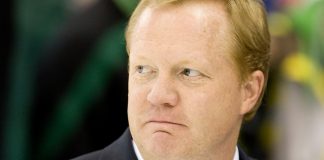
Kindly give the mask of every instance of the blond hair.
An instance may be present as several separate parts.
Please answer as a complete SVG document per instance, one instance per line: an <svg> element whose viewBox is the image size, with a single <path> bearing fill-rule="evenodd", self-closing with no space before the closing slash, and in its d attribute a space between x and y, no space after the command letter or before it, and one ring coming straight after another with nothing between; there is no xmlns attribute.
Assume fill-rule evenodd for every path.
<svg viewBox="0 0 324 160"><path fill-rule="evenodd" d="M269 68L270 36L266 17L266 13L263 2L260 0L214 0L224 2L228 16L228 19L231 25L230 31L232 34L233 41L229 43L233 47L232 52L232 56L234 61L237 66L238 73L241 78L242 82L246 81L250 73L254 71L259 70L263 72L265 77L265 82L260 96L256 104L250 112L245 115L245 119L251 119L255 114L261 103L264 93L268 76ZM174 5L183 4L186 0L141 0L130 18L126 32L126 41L127 43L141 14L145 8L167 4L176 4ZM127 51L129 52L128 43L127 45Z"/></svg>

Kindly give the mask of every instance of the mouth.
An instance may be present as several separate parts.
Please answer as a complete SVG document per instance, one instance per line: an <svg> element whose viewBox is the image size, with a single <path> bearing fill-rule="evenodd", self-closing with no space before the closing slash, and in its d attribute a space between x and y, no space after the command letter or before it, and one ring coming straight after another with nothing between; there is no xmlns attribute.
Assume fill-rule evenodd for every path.
<svg viewBox="0 0 324 160"><path fill-rule="evenodd" d="M156 128L159 128L163 130L165 129L169 129L171 128L175 129L181 127L179 128L188 127L185 124L172 121L164 120L150 120L146 122L145 125L153 125L155 129Z"/></svg>
<svg viewBox="0 0 324 160"><path fill-rule="evenodd" d="M159 120L151 120L146 123L152 123L159 124L164 125L162 124L169 125L173 125L184 126L185 128L186 125L179 123L169 121Z"/></svg>
<svg viewBox="0 0 324 160"><path fill-rule="evenodd" d="M151 119L145 123L145 126L149 127L151 131L151 133L159 135L174 135L179 131L184 131L182 130L188 127L184 124L173 121L157 119Z"/></svg>
<svg viewBox="0 0 324 160"><path fill-rule="evenodd" d="M173 132L178 129L183 127L185 125L178 123L169 121L157 120L150 120L152 121L148 121L147 124L148 125L154 128L153 131L154 135L156 133L162 134L173 135Z"/></svg>

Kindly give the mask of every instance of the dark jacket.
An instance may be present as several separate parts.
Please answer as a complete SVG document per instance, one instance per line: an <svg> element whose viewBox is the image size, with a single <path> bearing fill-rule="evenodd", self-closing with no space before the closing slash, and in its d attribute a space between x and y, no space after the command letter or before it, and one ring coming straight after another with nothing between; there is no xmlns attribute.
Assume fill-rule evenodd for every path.
<svg viewBox="0 0 324 160"><path fill-rule="evenodd" d="M127 129L119 139L118 139L110 145L105 148L104 149L83 155L72 160L137 160L137 158L134 150L132 144L132 140L131 135L129 129ZM249 158L240 148L239 150L239 154L240 160L254 160L250 158Z"/></svg>

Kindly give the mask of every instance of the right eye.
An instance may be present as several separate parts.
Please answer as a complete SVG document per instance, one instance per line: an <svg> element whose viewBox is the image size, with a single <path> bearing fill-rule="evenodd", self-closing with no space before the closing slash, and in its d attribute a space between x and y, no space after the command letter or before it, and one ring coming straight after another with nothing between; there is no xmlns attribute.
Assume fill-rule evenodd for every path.
<svg viewBox="0 0 324 160"><path fill-rule="evenodd" d="M154 71L153 70L151 67L142 65L138 65L137 67L136 65L136 73L143 74L148 74Z"/></svg>

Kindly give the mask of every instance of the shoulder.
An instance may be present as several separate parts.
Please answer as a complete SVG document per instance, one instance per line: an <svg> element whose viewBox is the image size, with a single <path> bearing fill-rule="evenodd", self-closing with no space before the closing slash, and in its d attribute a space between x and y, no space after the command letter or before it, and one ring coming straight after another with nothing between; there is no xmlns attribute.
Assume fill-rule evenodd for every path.
<svg viewBox="0 0 324 160"><path fill-rule="evenodd" d="M95 151L81 156L71 159L73 160L99 160L99 158L101 154L102 150L98 150L100 151Z"/></svg>
<svg viewBox="0 0 324 160"><path fill-rule="evenodd" d="M101 150L89 153L76 158L71 160L102 160L106 159L113 160L137 160L137 158L132 145L132 140L129 129L126 129L126 130L121 137L105 148Z"/></svg>

